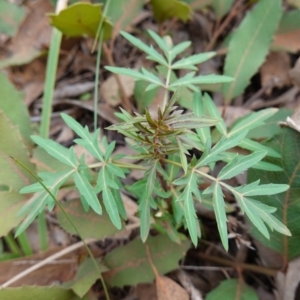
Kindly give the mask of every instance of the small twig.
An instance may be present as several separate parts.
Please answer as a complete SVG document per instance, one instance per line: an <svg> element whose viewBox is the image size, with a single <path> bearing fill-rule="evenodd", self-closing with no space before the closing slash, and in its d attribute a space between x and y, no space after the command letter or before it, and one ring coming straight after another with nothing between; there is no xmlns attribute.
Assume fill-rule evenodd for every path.
<svg viewBox="0 0 300 300"><path fill-rule="evenodd" d="M266 92L265 91L269 89L269 88L273 88L278 81L274 78L271 78L266 85L261 87L257 92L253 95L244 103L244 107L250 107L251 104L262 95Z"/></svg>
<svg viewBox="0 0 300 300"><path fill-rule="evenodd" d="M36 264L20 273L15 276L1 285L0 289L7 287L24 277L28 275L36 270L57 259L77 249L85 246L85 245L93 243L97 241L97 239L87 239L87 240L79 242L68 247L50 256Z"/></svg>
<svg viewBox="0 0 300 300"><path fill-rule="evenodd" d="M125 107L127 112L131 113L132 111L132 107L130 102L126 94L123 84L120 79L119 75L114 73L113 75L114 75L120 90L121 96L124 103L124 107ZM115 65L112 54L112 49L107 46L106 43L103 43L102 47L107 60L110 66L115 66Z"/></svg>
<svg viewBox="0 0 300 300"><path fill-rule="evenodd" d="M249 107L251 110L255 110L263 108L275 106L276 105L285 104L293 101L296 95L299 91L299 88L295 86L293 87L278 97L273 100L267 101L263 101L263 103L255 103L255 102L249 105Z"/></svg>
<svg viewBox="0 0 300 300"><path fill-rule="evenodd" d="M216 28L210 41L207 45L205 49L205 51L208 51L212 49L215 43L218 38L226 28L235 16L241 11L242 11L243 7L240 10L241 3L242 5L242 0L238 0L234 5L231 10L230 12L220 26L216 27Z"/></svg>
<svg viewBox="0 0 300 300"><path fill-rule="evenodd" d="M199 257L199 258L213 262L229 267L231 267L237 270L239 269L243 271L245 270L254 272L270 276L276 276L277 272L280 270L278 269L274 269L268 268L261 266L243 263L239 263L235 261L232 261L218 257L209 255L202 253L197 252L199 253L195 253L195 256Z"/></svg>

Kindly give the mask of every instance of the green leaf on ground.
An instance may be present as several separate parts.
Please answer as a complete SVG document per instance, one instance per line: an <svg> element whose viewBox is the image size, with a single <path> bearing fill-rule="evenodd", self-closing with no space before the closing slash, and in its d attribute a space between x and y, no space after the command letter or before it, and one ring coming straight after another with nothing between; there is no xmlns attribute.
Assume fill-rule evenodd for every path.
<svg viewBox="0 0 300 300"><path fill-rule="evenodd" d="M0 33L13 37L16 33L21 22L25 15L25 11L23 7L9 2L5 0L0 1Z"/></svg>
<svg viewBox="0 0 300 300"><path fill-rule="evenodd" d="M108 236L112 236L119 231L116 228L112 223L108 215L105 210L103 212L101 216L90 210L87 213L83 208L80 201L78 199L62 203L63 207L71 218L75 225L79 230L80 233L83 238L95 238L101 240ZM64 229L71 234L77 234L74 228L65 215L58 207L57 210L57 216L60 226Z"/></svg>
<svg viewBox="0 0 300 300"><path fill-rule="evenodd" d="M78 269L75 277L72 281L68 282L67 282L63 285L68 288L71 289L81 298L90 290L93 285L100 277L100 275L96 269L94 263L91 258L86 258L80 265ZM100 264L99 265L100 271L102 272L107 271L107 269L104 265Z"/></svg>
<svg viewBox="0 0 300 300"><path fill-rule="evenodd" d="M51 300L55 299L74 300L78 297L70 290L60 287L56 285L52 285L51 287L31 286L26 286L10 288L6 288L0 289L0 299L29 300L36 299Z"/></svg>
<svg viewBox="0 0 300 300"><path fill-rule="evenodd" d="M179 19L184 22L185 22L191 18L191 9L189 5L181 1L177 0L163 0L165 1L157 0L151 0L150 2L153 8L153 11L155 19L159 22L163 22L168 19L175 17Z"/></svg>
<svg viewBox="0 0 300 300"><path fill-rule="evenodd" d="M172 242L166 235L159 235L154 237L150 236L144 244L139 238L129 243L125 246L119 247L114 250L105 256L104 261L105 265L111 270L103 274L104 279L109 285L121 287L125 285L135 285L138 283L143 283L152 282L155 276L149 263L149 260L147 254L147 246L152 260L159 274L164 274L178 268L178 261L183 257L190 246L190 242L187 240L183 241L179 244Z"/></svg>
<svg viewBox="0 0 300 300"><path fill-rule="evenodd" d="M235 97L243 93L244 90L249 83L251 77L256 73L258 69L264 61L267 54L274 34L280 21L282 13L281 0L260 0L251 11L249 11L239 27L235 31L230 41L229 46L228 53L225 60L224 75L232 76L235 80L229 84L223 84L223 93L225 98L225 102L228 103Z"/></svg>
<svg viewBox="0 0 300 300"><path fill-rule="evenodd" d="M22 163L30 170L35 173L34 165L30 161L28 150L25 145L18 128L9 120L5 113L0 109L0 146L1 144L0 153L0 184L5 185L14 190L17 191L24 186L30 184L33 179L31 175L28 172L18 165L16 163L11 157L13 157Z"/></svg>
<svg viewBox="0 0 300 300"><path fill-rule="evenodd" d="M251 229L250 233L257 239L267 247L281 253L286 259L290 260L300 255L300 245L299 241L300 229L297 222L300 211L299 191L300 185L300 150L300 133L288 127L282 127L280 133L271 140L265 143L265 145L272 148L276 151L281 154L281 158L266 157L265 161L276 164L283 168L284 172L268 172L254 169L250 169L248 173L248 182L252 182L260 179L261 184L286 184L290 185L290 189L283 193L270 196L255 196L256 199L267 205L278 208L273 216L282 222L290 231L293 236L288 236L280 234L276 231L270 232L270 239L268 240L251 225Z"/></svg>
<svg viewBox="0 0 300 300"><path fill-rule="evenodd" d="M30 122L29 114L26 106L23 100L23 93L19 92L2 72L0 72L0 86L1 94L0 109L2 109L6 116L11 120L12 124L16 126L19 130L27 145L32 145L32 142L30 138L30 134L32 133Z"/></svg>
<svg viewBox="0 0 300 300"><path fill-rule="evenodd" d="M0 205L0 237L2 237L8 234L10 230L16 227L24 218L24 216L18 216L18 213L22 206L26 203L27 197L23 195L20 195L18 192L14 191L8 191L6 192L0 192L0 200L1 198Z"/></svg>
<svg viewBox="0 0 300 300"><path fill-rule="evenodd" d="M92 37L96 37L97 30L100 22L103 17L102 12L102 5L100 4L80 3L76 3L64 9L57 15L53 13L49 13L48 15L50 18L51 25L62 31L62 33L69 37L80 37L84 35L87 35ZM112 33L112 25L105 18L103 24L104 28L104 32L103 39L105 40L110 38Z"/></svg>
<svg viewBox="0 0 300 300"><path fill-rule="evenodd" d="M207 294L205 300L217 300L222 299L227 300L232 299L236 299L236 296L239 292L239 300L259 300L259 299L255 291L250 287L244 283L239 283L238 280L234 279L229 279L221 282L221 284L213 290Z"/></svg>

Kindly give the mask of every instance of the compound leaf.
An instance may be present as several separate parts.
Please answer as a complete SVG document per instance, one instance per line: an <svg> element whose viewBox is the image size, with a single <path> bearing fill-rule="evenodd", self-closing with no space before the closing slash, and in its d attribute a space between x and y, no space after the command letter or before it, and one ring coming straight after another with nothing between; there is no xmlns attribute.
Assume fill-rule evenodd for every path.
<svg viewBox="0 0 300 300"><path fill-rule="evenodd" d="M291 187L286 191L276 195L269 195L255 196L255 199L266 205L277 208L273 215L272 219L267 219L276 231L270 232L270 240L267 239L252 225L250 233L257 239L267 247L281 253L286 259L291 260L300 255L300 243L299 241L300 229L297 222L300 211L299 193L300 179L300 152L294 149L300 149L300 133L288 127L282 127L280 133L271 140L265 143L266 146L272 148L276 151L281 154L281 158L266 157L265 161L279 165L285 171L281 172L270 172L253 169L248 170L248 181L251 182L260 178L262 186L272 184L285 184ZM276 232L279 228L274 218L278 220L291 231L292 236L283 235ZM281 188L286 190L286 185Z"/></svg>

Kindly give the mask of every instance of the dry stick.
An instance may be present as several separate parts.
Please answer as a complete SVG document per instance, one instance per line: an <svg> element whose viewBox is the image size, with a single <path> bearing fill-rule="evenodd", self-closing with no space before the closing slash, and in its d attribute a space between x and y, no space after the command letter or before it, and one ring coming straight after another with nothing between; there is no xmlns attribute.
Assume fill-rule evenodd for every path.
<svg viewBox="0 0 300 300"><path fill-rule="evenodd" d="M208 51L212 49L216 41L221 34L229 24L234 17L241 11L243 10L243 6L242 9L239 9L242 3L242 0L238 0L234 5L232 9L223 22L215 31L210 41L207 46L206 45L205 51Z"/></svg>
<svg viewBox="0 0 300 300"><path fill-rule="evenodd" d="M219 257L203 254L205 253L198 253L194 255L199 258L217 263L229 267L231 267L237 270L240 268L240 270L245 270L254 272L274 277L280 269L273 269L255 265L243 263L239 263L234 261L230 261Z"/></svg>
<svg viewBox="0 0 300 300"><path fill-rule="evenodd" d="M87 245L98 241L100 240L96 239L90 238L72 245L54 254L39 262L15 276L1 285L0 284L0 289L4 288L12 284L17 281L33 272L47 264L48 264L57 259L77 249L85 246L85 244ZM140 227L140 223L135 223L137 224L131 224L126 226L126 230L124 231L131 231L135 229Z"/></svg>
<svg viewBox="0 0 300 300"><path fill-rule="evenodd" d="M120 79L119 75L114 73L113 75L114 75L120 90L122 99L124 101L124 105L127 111L127 112L131 113L132 111L131 103L130 102L126 94L123 84ZM107 60L110 66L115 66L115 65L112 54L112 49L114 48L110 48L105 44L107 43L103 43L103 50Z"/></svg>
<svg viewBox="0 0 300 300"><path fill-rule="evenodd" d="M93 243L97 241L97 239L87 239L84 242L82 241L72 245L50 256L36 264L20 273L4 283L0 286L0 289L7 287L17 281L31 273L36 270L53 261L77 249L85 246L84 243L85 242L87 245Z"/></svg>

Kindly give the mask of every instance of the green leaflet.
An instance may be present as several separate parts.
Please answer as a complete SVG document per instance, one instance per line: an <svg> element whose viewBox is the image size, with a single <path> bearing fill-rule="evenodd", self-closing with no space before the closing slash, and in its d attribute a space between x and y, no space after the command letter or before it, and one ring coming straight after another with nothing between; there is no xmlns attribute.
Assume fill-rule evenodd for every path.
<svg viewBox="0 0 300 300"><path fill-rule="evenodd" d="M184 58L172 64L172 69L189 69L196 70L198 69L194 66L197 64L203 63L216 55L216 52L205 52L207 53L202 53L190 56L186 58Z"/></svg>
<svg viewBox="0 0 300 300"><path fill-rule="evenodd" d="M223 93L225 97L225 102L228 103L235 97L241 94L247 86L251 77L255 74L263 62L269 50L269 47L282 15L281 0L260 0L250 12L246 16L238 28L234 32L229 44L229 47L225 62L224 75L231 76L236 80L228 84L223 84Z"/></svg>
<svg viewBox="0 0 300 300"><path fill-rule="evenodd" d="M158 86L163 86L163 84L159 77L155 76L154 74L150 73L152 75L149 77L147 76L148 74L145 69L142 69L143 73L138 71L131 70L131 69L116 67L112 67L106 66L105 68L109 71L113 73L115 73L132 77L136 80L142 80L146 81L150 83L156 84Z"/></svg>
<svg viewBox="0 0 300 300"><path fill-rule="evenodd" d="M88 203L96 213L101 214L102 214L102 209L98 199L95 193L93 188L87 178L78 172L74 172L74 180L77 188L82 198L83 196L85 200Z"/></svg>
<svg viewBox="0 0 300 300"><path fill-rule="evenodd" d="M223 137L211 150L207 149L198 162L196 166L197 168L201 166L203 166L221 159L218 155L218 154L238 145L241 140L246 136L248 132L244 131L237 134L238 135L230 136L229 138Z"/></svg>
<svg viewBox="0 0 300 300"><path fill-rule="evenodd" d="M193 98L193 110L195 115L199 117L200 117L205 115L204 110L203 98L200 92L195 92ZM205 128L197 128L196 130L197 134L202 142L204 144L205 144L209 143L209 147L211 147L211 138L210 129L207 127L203 127Z"/></svg>
<svg viewBox="0 0 300 300"><path fill-rule="evenodd" d="M170 84L170 88L173 88L181 86L186 86L191 88L194 84L209 84L224 83L233 81L232 77L221 75L213 75L215 74L209 75L202 75L194 77L195 71L190 73ZM194 92L195 91L199 90L197 88L193 88Z"/></svg>
<svg viewBox="0 0 300 300"><path fill-rule="evenodd" d="M209 94L205 93L203 99L204 110L208 112L208 115L214 118L219 120L219 121L216 125L216 127L221 134L226 136L227 134L227 130L225 122L222 117L218 109L215 104L212 100Z"/></svg>
<svg viewBox="0 0 300 300"><path fill-rule="evenodd" d="M162 55L155 50L152 46L148 46L148 45L144 43L140 40L136 38L132 35L123 31L121 31L121 35L125 38L135 46L147 54L148 54L148 59L155 61L163 65L167 66L168 64L167 62Z"/></svg>
<svg viewBox="0 0 300 300"><path fill-rule="evenodd" d="M150 227L150 212L151 202L153 202L154 201L152 197L153 189L156 179L157 165L160 163L156 160L153 164L151 168L145 173L145 176L149 176L144 184L144 190L139 206L140 215L141 223L141 237L144 242L147 238L149 233Z"/></svg>
<svg viewBox="0 0 300 300"><path fill-rule="evenodd" d="M98 175L97 182L96 192L101 192L102 194L104 204L107 212L111 220L115 226L119 229L121 229L122 225L118 209L114 195L111 190L112 189L117 189L118 191L119 187L118 184L114 181L112 179L113 177L106 166L102 167Z"/></svg>
<svg viewBox="0 0 300 300"><path fill-rule="evenodd" d="M75 168L77 163L76 160L74 152L72 148L68 149L53 141L54 140L46 139L42 138L38 136L31 136L32 140L41 147L49 153L49 154L57 159L63 163L67 165Z"/></svg>
<svg viewBox="0 0 300 300"><path fill-rule="evenodd" d="M258 127L264 124L264 121L274 115L278 110L275 108L268 108L270 109L265 109L260 111L251 113L245 117L244 117L240 119L236 122L234 124L231 128L229 133L228 136L232 136L240 132L248 131Z"/></svg>
<svg viewBox="0 0 300 300"><path fill-rule="evenodd" d="M225 207L225 205L222 190L220 184L216 182L212 185L213 193L213 199L214 211L215 211L218 228L220 235L222 243L226 251L228 251L228 243L227 222Z"/></svg>
<svg viewBox="0 0 300 300"><path fill-rule="evenodd" d="M236 156L237 158L238 159L234 159L223 168L220 172L217 179L222 180L229 179L243 172L249 168L253 165L254 165L258 162L264 157L266 156L267 152L265 151L258 151L260 152L255 152L247 156L241 157Z"/></svg>
<svg viewBox="0 0 300 300"><path fill-rule="evenodd" d="M174 181L173 184L178 185L183 185L184 189L181 195L177 198L176 202L184 200L184 214L187 225L193 244L197 247L198 241L198 227L197 222L198 222L194 206L193 194L197 199L199 201L201 201L201 196L198 187L197 180L197 176L194 172L190 172L185 176Z"/></svg>
<svg viewBox="0 0 300 300"><path fill-rule="evenodd" d="M26 203L20 210L19 215L27 214L26 218L22 222L19 226L16 231L15 236L17 236L23 232L45 208L47 205L50 211L52 210L55 204L52 198L48 193L38 182L42 189L34 194ZM72 174L75 170L66 170L68 171L63 171L58 174L48 174L48 180L45 181L44 184L53 195L56 196L58 191L61 186ZM30 188L31 186L22 189L20 192L25 193L31 193ZM36 184L32 185L34 192L36 189Z"/></svg>

